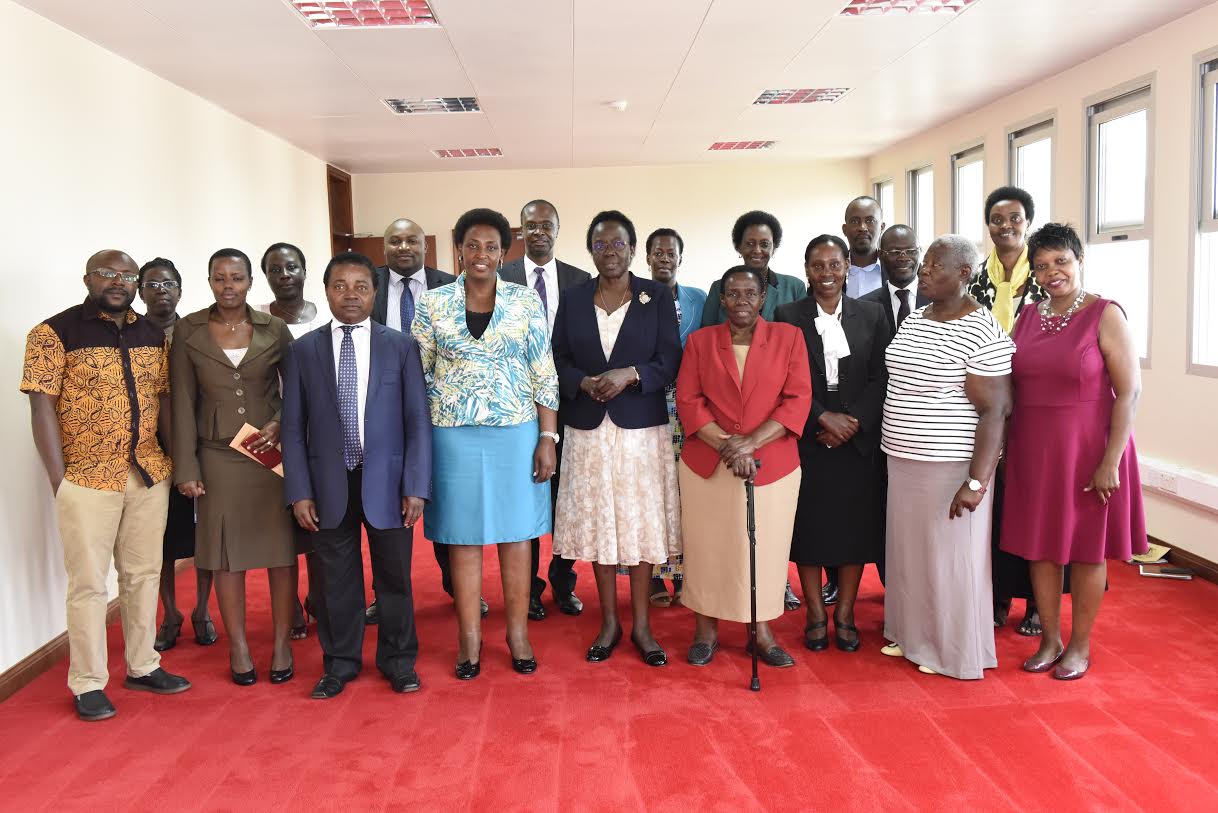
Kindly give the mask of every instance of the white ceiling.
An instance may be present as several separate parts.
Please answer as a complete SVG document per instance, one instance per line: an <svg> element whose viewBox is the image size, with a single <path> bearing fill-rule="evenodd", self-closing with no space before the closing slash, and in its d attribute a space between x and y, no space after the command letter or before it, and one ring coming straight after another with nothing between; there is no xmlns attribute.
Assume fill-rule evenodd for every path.
<svg viewBox="0 0 1218 813"><path fill-rule="evenodd" d="M541 168L860 157L1061 70L1213 1L1198 0L978 0L960 15L837 16L847 0L657 0L617 4L600 0L431 0L441 28L311 30L284 0L18 0L22 5L275 134L330 163L356 173L466 169ZM481 113L395 116L380 102L383 98L476 95ZM850 92L837 103L762 107L751 105L762 89L849 86ZM708 153L712 141L776 140L775 148L761 153ZM431 149L501 147L502 159L437 159ZM628 99L626 112L613 111L606 102Z"/></svg>

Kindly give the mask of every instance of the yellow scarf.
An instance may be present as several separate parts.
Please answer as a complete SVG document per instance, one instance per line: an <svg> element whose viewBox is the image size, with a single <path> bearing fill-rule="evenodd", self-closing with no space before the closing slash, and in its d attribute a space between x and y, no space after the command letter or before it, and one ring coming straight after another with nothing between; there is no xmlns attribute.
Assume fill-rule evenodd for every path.
<svg viewBox="0 0 1218 813"><path fill-rule="evenodd" d="M1027 283L1030 273L1030 266L1028 258L1028 251L1026 243L1012 271L1011 279L1005 279L1005 270L995 248L991 249L986 265L987 274L995 290L994 299L991 310L993 315L1006 332L1010 333L1013 327L1014 317L1013 299L1016 292L1020 291Z"/></svg>

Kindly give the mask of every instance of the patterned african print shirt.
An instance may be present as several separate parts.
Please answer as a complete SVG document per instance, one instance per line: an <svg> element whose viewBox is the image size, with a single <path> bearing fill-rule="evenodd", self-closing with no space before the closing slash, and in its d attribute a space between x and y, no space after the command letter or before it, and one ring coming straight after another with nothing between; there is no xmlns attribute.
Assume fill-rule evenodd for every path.
<svg viewBox="0 0 1218 813"><path fill-rule="evenodd" d="M538 293L530 288L498 278L494 308L488 328L478 340L467 330L464 273L454 282L425 292L418 300L411 331L418 344L428 389L432 422L435 427L476 426L515 426L535 419L537 404L557 410L559 405L558 385L548 332L548 322Z"/></svg>
<svg viewBox="0 0 1218 813"><path fill-rule="evenodd" d="M90 489L122 492L126 487L129 470L134 466L148 487L167 478L172 470L171 460L161 447L156 435L161 395L168 393L168 340L160 326L128 309L121 331L114 320L89 300L41 322L28 333L20 391L27 393L41 393L58 397L57 406L67 481Z"/></svg>

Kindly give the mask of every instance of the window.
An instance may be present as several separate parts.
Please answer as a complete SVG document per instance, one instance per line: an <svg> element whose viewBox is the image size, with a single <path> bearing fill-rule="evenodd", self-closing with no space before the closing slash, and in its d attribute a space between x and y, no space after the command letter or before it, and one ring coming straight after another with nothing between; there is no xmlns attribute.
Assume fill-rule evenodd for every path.
<svg viewBox="0 0 1218 813"><path fill-rule="evenodd" d="M1151 91L1148 86L1090 105L1087 110L1089 132L1088 143L1088 226L1085 274L1086 289L1119 302L1127 315L1141 359L1148 359L1149 349L1151 212L1149 202L1151 119Z"/></svg>
<svg viewBox="0 0 1218 813"><path fill-rule="evenodd" d="M1030 194L1035 205L1035 215L1033 228L1053 221L1052 204L1053 144L1054 120L1050 120L1008 133L1008 151L1009 183L1025 190Z"/></svg>
<svg viewBox="0 0 1218 813"><path fill-rule="evenodd" d="M873 196L879 203L884 217L884 221L890 225L896 222L894 191L894 182L892 178L873 183Z"/></svg>
<svg viewBox="0 0 1218 813"><path fill-rule="evenodd" d="M951 161L953 177L952 194L952 232L969 238L980 247L987 232L984 221L984 203L985 199L984 178L984 145L978 145L953 155Z"/></svg>
<svg viewBox="0 0 1218 813"><path fill-rule="evenodd" d="M1218 58L1201 65L1201 83L1202 97L1199 109L1201 116L1201 161L1198 256L1193 278L1192 347L1191 360L1193 365L1218 367L1218 268Z"/></svg>
<svg viewBox="0 0 1218 813"><path fill-rule="evenodd" d="M911 170L907 174L909 225L917 236L919 245L924 248L930 245L935 236L934 215L934 183L933 166L926 166Z"/></svg>

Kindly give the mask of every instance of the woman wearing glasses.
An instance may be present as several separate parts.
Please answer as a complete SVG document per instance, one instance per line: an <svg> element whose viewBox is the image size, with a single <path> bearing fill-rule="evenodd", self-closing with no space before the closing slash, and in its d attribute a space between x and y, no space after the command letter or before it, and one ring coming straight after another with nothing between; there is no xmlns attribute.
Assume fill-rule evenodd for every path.
<svg viewBox="0 0 1218 813"><path fill-rule="evenodd" d="M680 555L680 508L665 393L680 366L681 346L674 301L666 284L636 277L628 270L638 244L634 225L621 211L603 211L593 218L585 240L599 275L592 280L567 291L560 302L553 332L553 347L561 394L561 415L566 431L553 537L554 552L562 558L592 562L601 606L602 628L585 656L590 663L608 659L624 633L617 615L616 574L618 565L629 568L632 612L632 642L647 665L663 666L668 658L649 629L649 589L652 567Z"/></svg>
<svg viewBox="0 0 1218 813"><path fill-rule="evenodd" d="M677 383L677 407L687 434L679 465L685 578L684 604L695 612L697 630L687 658L693 665L709 664L718 648L718 620L750 621L749 539L746 530L746 492L742 481L755 479L757 636L760 658L775 668L794 665L794 659L778 646L766 622L783 613L782 589L787 573L793 525L801 477L797 439L804 431L812 401L808 354L802 333L792 325L769 322L759 316L767 297L765 277L746 265L729 269L716 284L728 322L697 331L688 339Z"/></svg>
<svg viewBox="0 0 1218 813"><path fill-rule="evenodd" d="M175 645L185 618L176 605L176 561L193 557L195 553L194 503L171 488L168 503L168 517L163 539L163 562L160 580L160 596L164 610L163 621L157 632L153 648L160 652L172 649ZM139 294L145 304L147 318L162 328L171 344L178 317L176 309L181 297L181 276L171 260L159 257L141 266L139 274ZM216 642L217 634L209 613L208 604L214 576L211 571L196 566L196 603L191 618L196 643L207 646ZM163 448L169 448L168 438L161 438Z"/></svg>

